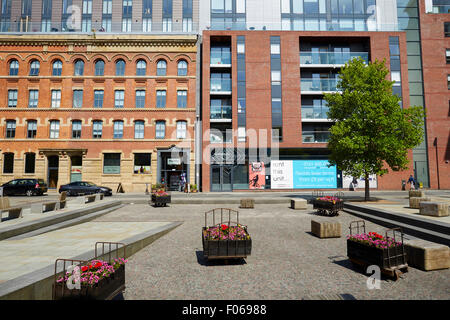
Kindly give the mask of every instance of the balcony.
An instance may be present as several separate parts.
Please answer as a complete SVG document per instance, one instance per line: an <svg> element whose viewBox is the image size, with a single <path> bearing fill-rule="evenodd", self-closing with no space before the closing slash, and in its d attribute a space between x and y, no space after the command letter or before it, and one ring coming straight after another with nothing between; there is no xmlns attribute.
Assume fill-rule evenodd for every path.
<svg viewBox="0 0 450 320"><path fill-rule="evenodd" d="M211 106L210 119L211 122L231 122L232 118L232 106L230 105L224 105L220 106Z"/></svg>
<svg viewBox="0 0 450 320"><path fill-rule="evenodd" d="M327 143L330 137L330 132L328 131L302 131L302 142L305 143Z"/></svg>
<svg viewBox="0 0 450 320"><path fill-rule="evenodd" d="M336 88L338 81L338 79L301 79L301 93L304 94L319 94L326 93L337 92L337 88Z"/></svg>
<svg viewBox="0 0 450 320"><path fill-rule="evenodd" d="M305 122L328 122L330 121L327 116L327 113L329 109L328 107L320 106L314 106L310 105L312 106L303 106L301 107L301 111L302 121Z"/></svg>
<svg viewBox="0 0 450 320"><path fill-rule="evenodd" d="M301 67L330 67L343 66L349 61L357 57L361 57L367 64L369 60L369 54L366 52L300 52L300 63Z"/></svg>
<svg viewBox="0 0 450 320"><path fill-rule="evenodd" d="M215 52L211 51L211 58L210 65L211 67L220 68L230 68L231 66L231 52Z"/></svg>
<svg viewBox="0 0 450 320"><path fill-rule="evenodd" d="M231 95L232 91L232 84L231 79L224 79L212 78L210 84L210 92L211 94L220 95Z"/></svg>
<svg viewBox="0 0 450 320"><path fill-rule="evenodd" d="M432 7L432 11L428 11L427 13L432 13L439 14L450 13L450 5L433 5Z"/></svg>

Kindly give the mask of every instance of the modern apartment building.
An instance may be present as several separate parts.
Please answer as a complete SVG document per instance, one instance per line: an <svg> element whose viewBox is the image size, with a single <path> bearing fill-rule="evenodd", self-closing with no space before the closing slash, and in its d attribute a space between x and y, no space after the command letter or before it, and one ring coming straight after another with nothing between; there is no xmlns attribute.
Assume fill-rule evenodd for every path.
<svg viewBox="0 0 450 320"><path fill-rule="evenodd" d="M125 192L144 192L151 183L165 181L171 189L177 189L180 173L186 173L189 181L194 181L194 147L193 143L195 115L197 35L112 35L54 34L49 33L38 35L1 35L0 40L0 134L1 170L0 181L5 182L20 177L43 178L51 189L72 181L85 180L112 187L114 191L121 182Z"/></svg>

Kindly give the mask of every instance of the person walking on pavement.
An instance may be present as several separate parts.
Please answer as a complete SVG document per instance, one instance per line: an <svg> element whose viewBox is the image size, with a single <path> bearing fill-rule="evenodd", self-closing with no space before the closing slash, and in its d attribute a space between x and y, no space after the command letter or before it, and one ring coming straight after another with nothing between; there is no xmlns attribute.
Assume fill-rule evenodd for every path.
<svg viewBox="0 0 450 320"><path fill-rule="evenodd" d="M414 190L415 188L415 180L413 176L411 174L408 180L408 183L410 183L410 190Z"/></svg>

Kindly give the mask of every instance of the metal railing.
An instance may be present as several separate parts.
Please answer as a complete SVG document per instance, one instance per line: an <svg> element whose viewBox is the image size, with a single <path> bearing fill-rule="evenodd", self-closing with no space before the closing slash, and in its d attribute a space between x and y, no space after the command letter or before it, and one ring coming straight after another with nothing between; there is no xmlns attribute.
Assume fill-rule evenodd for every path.
<svg viewBox="0 0 450 320"><path fill-rule="evenodd" d="M339 80L337 79L301 79L301 90L302 92L307 91L315 91L319 92L324 91L337 91L337 84Z"/></svg>
<svg viewBox="0 0 450 320"><path fill-rule="evenodd" d="M327 143L330 137L330 132L328 131L302 131L302 142L305 143Z"/></svg>
<svg viewBox="0 0 450 320"><path fill-rule="evenodd" d="M369 56L368 52L300 52L300 64L304 65L307 64L340 64L342 65L353 59L353 58L360 57L365 61L368 62Z"/></svg>

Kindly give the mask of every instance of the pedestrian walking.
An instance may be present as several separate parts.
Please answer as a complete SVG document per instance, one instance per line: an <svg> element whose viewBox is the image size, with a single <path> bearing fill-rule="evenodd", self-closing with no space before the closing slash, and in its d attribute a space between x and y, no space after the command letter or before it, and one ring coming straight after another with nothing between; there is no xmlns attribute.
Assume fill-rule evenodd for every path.
<svg viewBox="0 0 450 320"><path fill-rule="evenodd" d="M415 190L415 180L413 176L411 174L408 180L408 183L410 183L410 190Z"/></svg>
<svg viewBox="0 0 450 320"><path fill-rule="evenodd" d="M352 182L353 187L353 191L358 191L356 190L358 186L358 182L356 178L354 176Z"/></svg>

